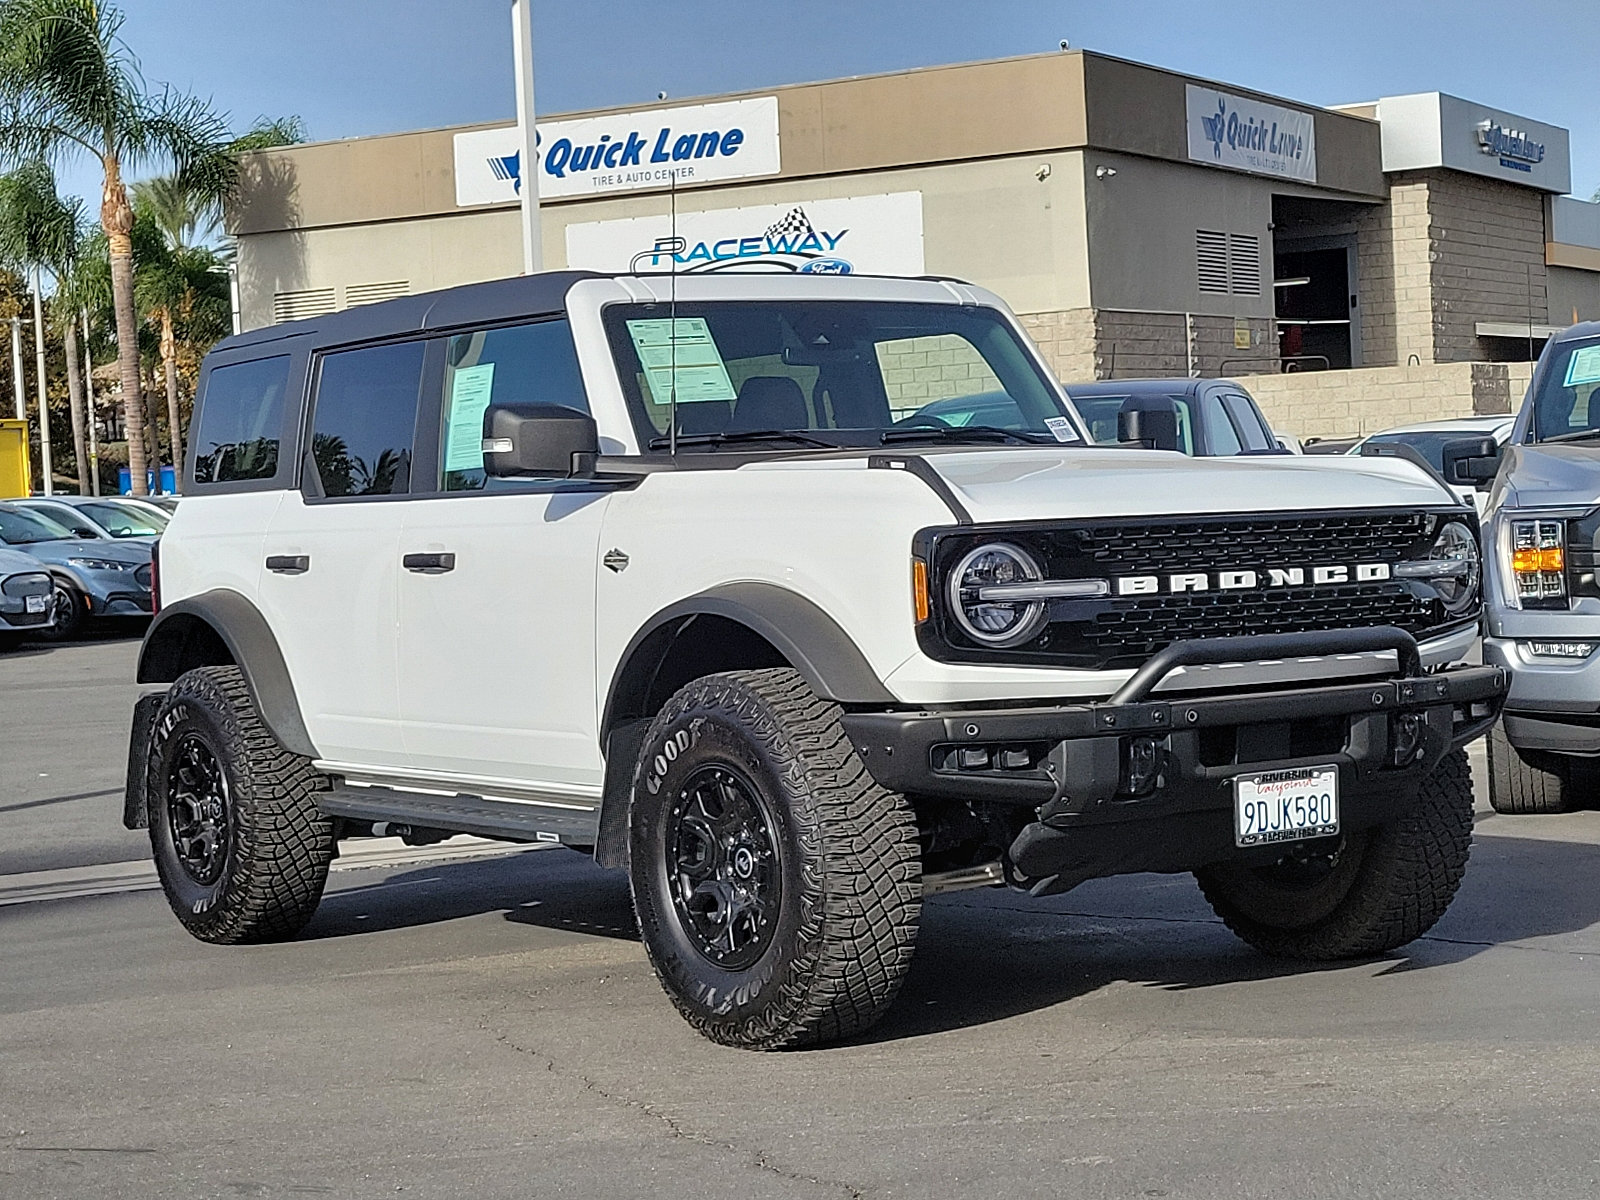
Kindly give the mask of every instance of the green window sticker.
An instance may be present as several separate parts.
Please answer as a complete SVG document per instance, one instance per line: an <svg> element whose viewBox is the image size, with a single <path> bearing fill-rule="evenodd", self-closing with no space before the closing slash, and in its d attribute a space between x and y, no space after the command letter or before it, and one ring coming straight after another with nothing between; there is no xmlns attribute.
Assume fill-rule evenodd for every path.
<svg viewBox="0 0 1600 1200"><path fill-rule="evenodd" d="M473 471L483 469L482 443L484 415L489 405L492 391L494 367L492 362L475 366L456 368L452 376L445 460L445 471Z"/></svg>
<svg viewBox="0 0 1600 1200"><path fill-rule="evenodd" d="M1573 352L1563 386L1571 387L1600 382L1600 344L1582 346Z"/></svg>
<svg viewBox="0 0 1600 1200"><path fill-rule="evenodd" d="M672 319L640 319L626 321L654 404L664 407L670 403L675 382L677 404L733 400L737 396L728 372L705 319L697 316Z"/></svg>

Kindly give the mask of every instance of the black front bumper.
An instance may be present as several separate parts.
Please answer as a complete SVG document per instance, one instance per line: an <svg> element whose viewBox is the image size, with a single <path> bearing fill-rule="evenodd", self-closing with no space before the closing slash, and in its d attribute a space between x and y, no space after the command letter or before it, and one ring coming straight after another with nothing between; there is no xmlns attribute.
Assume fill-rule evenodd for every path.
<svg viewBox="0 0 1600 1200"><path fill-rule="evenodd" d="M1256 854L1278 857L1284 849L1241 851L1234 846L1231 780L1243 774L1326 764L1337 765L1342 829L1357 829L1391 820L1415 799L1422 780L1447 752L1488 731L1502 704L1508 680L1498 667L1462 667L1424 675L1412 639L1401 630L1377 629L1180 642L1160 653L1108 702L846 714L845 726L870 773L885 788L915 797L1014 806L1034 810L1008 851L1006 866L1012 882L1038 892L1058 891L1095 876L1145 870L1179 871ZM1400 676L1295 689L1149 697L1156 684L1177 665L1346 653L1358 650L1397 650Z"/></svg>

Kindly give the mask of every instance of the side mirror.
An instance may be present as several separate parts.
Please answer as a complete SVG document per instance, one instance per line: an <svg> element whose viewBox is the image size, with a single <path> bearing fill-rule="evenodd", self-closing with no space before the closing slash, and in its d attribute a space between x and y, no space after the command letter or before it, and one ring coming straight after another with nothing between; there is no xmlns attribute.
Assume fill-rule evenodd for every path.
<svg viewBox="0 0 1600 1200"><path fill-rule="evenodd" d="M486 474L495 477L585 478L594 476L599 450L597 426L592 417L576 409L548 404L492 405L485 412L483 438L483 461Z"/></svg>
<svg viewBox="0 0 1600 1200"><path fill-rule="evenodd" d="M1141 408L1125 407L1118 412L1118 444L1134 445L1149 449L1180 450L1178 416L1175 406L1154 408Z"/></svg>
<svg viewBox="0 0 1600 1200"><path fill-rule="evenodd" d="M1497 474L1503 454L1503 448L1491 437L1477 437L1447 442L1442 449L1443 475L1451 485L1487 490Z"/></svg>

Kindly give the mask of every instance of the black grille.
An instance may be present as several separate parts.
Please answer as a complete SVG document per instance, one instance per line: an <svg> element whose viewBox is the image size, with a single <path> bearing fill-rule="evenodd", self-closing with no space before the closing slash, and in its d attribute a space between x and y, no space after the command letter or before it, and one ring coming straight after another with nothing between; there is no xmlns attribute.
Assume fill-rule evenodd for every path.
<svg viewBox="0 0 1600 1200"><path fill-rule="evenodd" d="M137 568L135 572L135 579L141 588L148 590L151 586L152 578L152 570L150 564L144 564Z"/></svg>
<svg viewBox="0 0 1600 1200"><path fill-rule="evenodd" d="M1358 564L1393 564L1425 557L1446 517L1438 512L1370 511L1268 517L1217 517L1178 521L1107 522L1080 526L1017 526L941 535L934 551L936 596L948 598L948 573L968 549L997 539L1021 545L1037 558L1046 578L1118 580L1136 576L1159 576L1160 592L1050 601L1049 620L1037 637L1022 646L1000 649L980 646L967 637L942 606L932 628L924 626L923 645L932 655L954 661L1030 663L1102 669L1135 666L1172 642L1184 639L1396 625L1417 636L1476 617L1476 609L1450 617L1431 584L1414 578L1312 585L1267 586L1270 569L1301 569L1308 583L1316 566L1343 566L1353 577ZM1261 585L1225 590L1214 585L1217 571L1255 571ZM1214 582L1208 590L1173 592L1167 576L1198 572Z"/></svg>
<svg viewBox="0 0 1600 1200"><path fill-rule="evenodd" d="M1307 563L1393 562L1411 556L1430 541L1437 518L1428 513L1382 513L1243 520L1218 519L1152 524L1117 524L1069 531L1078 553L1102 572L1114 574L1251 567L1261 564L1288 565Z"/></svg>
<svg viewBox="0 0 1600 1200"><path fill-rule="evenodd" d="M1081 633L1082 640L1111 660L1132 656L1142 660L1177 639L1192 637L1213 637L1314 631L1390 624L1417 634L1438 623L1441 613L1437 603L1412 594L1405 584L1381 583L1319 589L1284 589L1266 596L1235 593L1193 593L1148 598L1117 604L1109 611L1101 612Z"/></svg>

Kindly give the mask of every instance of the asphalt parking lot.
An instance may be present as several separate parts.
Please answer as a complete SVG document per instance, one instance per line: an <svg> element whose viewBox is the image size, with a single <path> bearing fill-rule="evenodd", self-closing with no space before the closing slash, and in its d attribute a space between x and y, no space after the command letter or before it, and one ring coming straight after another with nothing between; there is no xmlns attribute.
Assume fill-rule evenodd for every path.
<svg viewBox="0 0 1600 1200"><path fill-rule="evenodd" d="M336 873L320 913L296 943L226 950L191 941L147 882L143 836L122 831L118 819L135 642L113 638L0 656L0 1197L436 1196L441 1197L1591 1197L1600 1191L1600 887L1600 813L1507 819L1481 811L1473 860L1457 904L1430 937L1384 959L1323 970L1268 961L1234 941L1184 876L1099 881L1049 901L984 890L937 897L927 903L917 962L891 1017L864 1040L822 1050L761 1056L710 1046L682 1024L661 993L633 934L626 883L567 851L530 851L447 861L391 861ZM44 880L92 882L49 893Z"/></svg>

